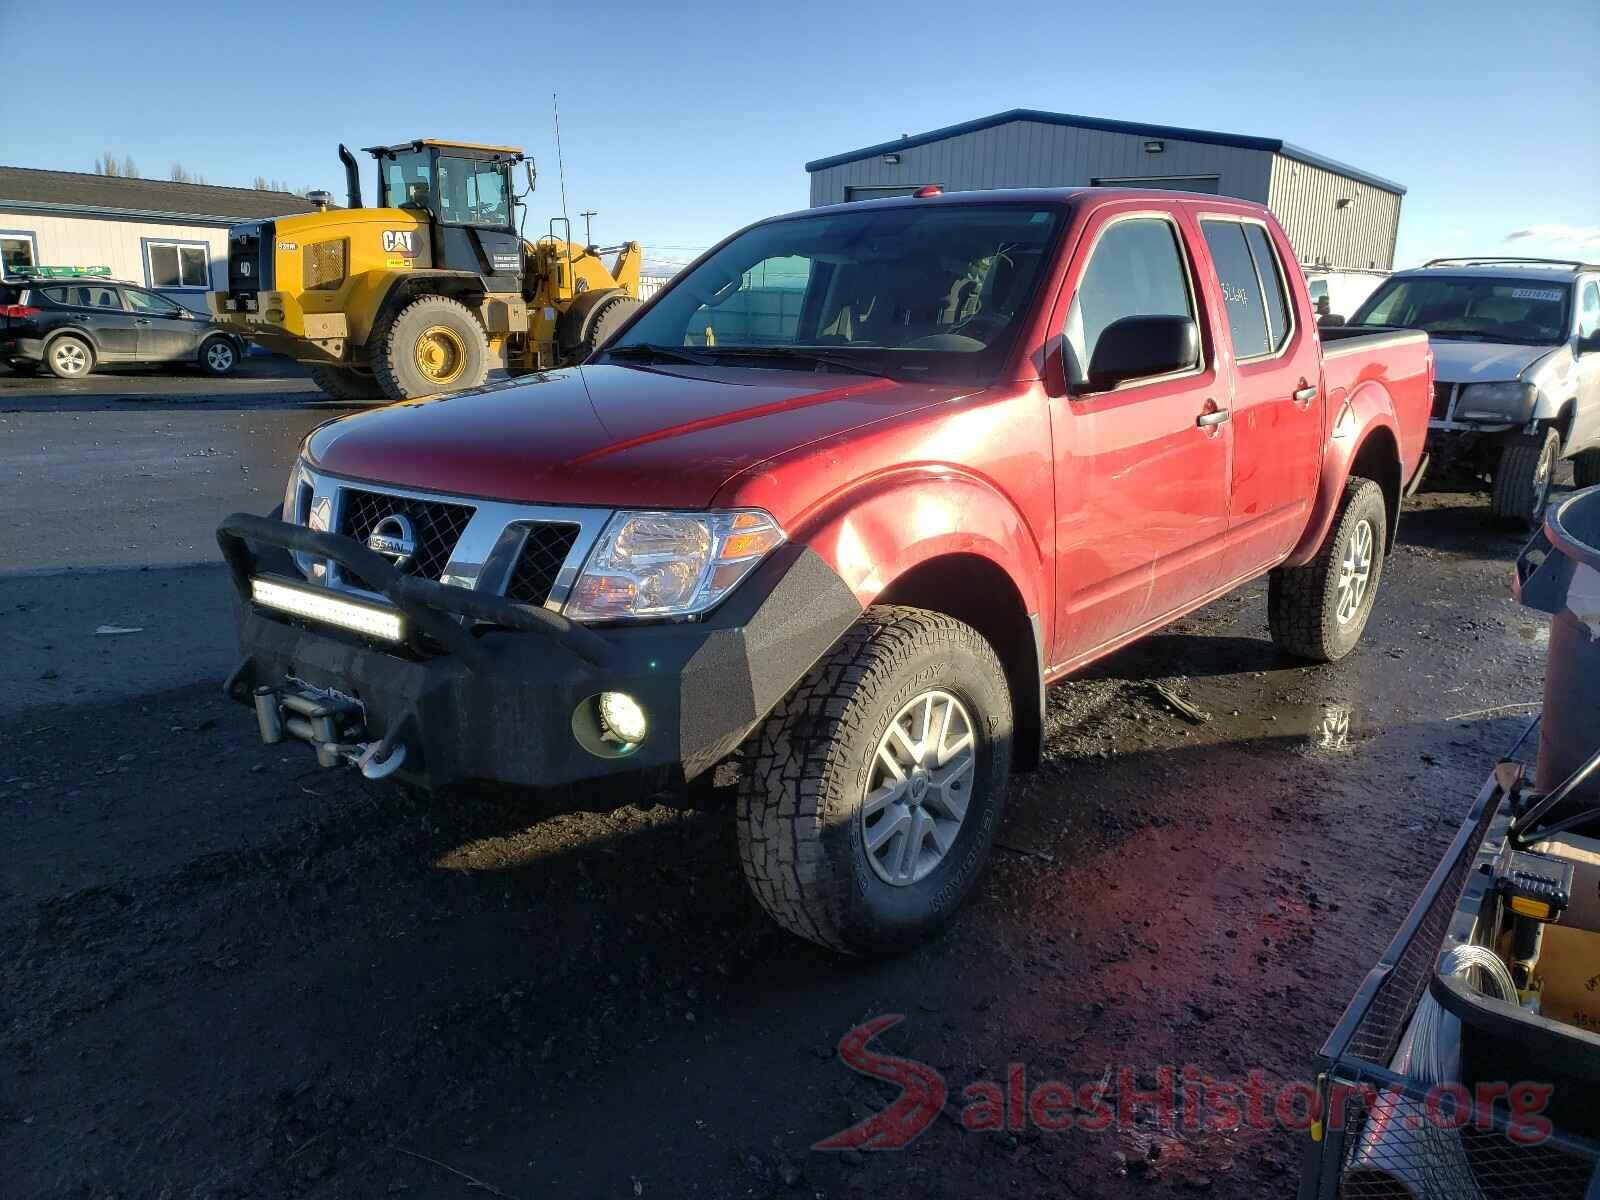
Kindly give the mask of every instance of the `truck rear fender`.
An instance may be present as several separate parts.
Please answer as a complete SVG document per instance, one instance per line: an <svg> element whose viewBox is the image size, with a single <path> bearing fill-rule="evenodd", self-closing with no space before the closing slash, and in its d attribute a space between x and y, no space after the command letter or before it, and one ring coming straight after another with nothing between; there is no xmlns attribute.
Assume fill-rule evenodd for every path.
<svg viewBox="0 0 1600 1200"><path fill-rule="evenodd" d="M836 571L864 607L876 603L905 604L942 612L975 627L994 647L1007 674L1015 721L1013 761L1022 770L1037 764L1042 744L1044 689L1042 684L1046 569L1038 539L1014 505L987 480L947 468L923 469L873 479L811 511L790 534L813 550Z"/></svg>
<svg viewBox="0 0 1600 1200"><path fill-rule="evenodd" d="M1329 397L1330 428L1319 486L1306 529L1284 566L1300 566L1313 559L1327 536L1350 476L1370 478L1379 484L1385 496L1388 529L1387 546L1390 553L1394 549L1404 477L1398 426L1391 399L1382 385L1372 380L1347 391L1340 389Z"/></svg>

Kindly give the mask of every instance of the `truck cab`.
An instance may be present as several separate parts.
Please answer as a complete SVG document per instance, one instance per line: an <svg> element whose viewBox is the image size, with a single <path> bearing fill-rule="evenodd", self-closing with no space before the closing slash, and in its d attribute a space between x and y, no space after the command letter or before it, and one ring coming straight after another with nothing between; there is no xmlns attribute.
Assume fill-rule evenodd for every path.
<svg viewBox="0 0 1600 1200"><path fill-rule="evenodd" d="M1045 691L1094 660L1258 576L1269 576L1268 627L1287 655L1330 662L1354 651L1376 600L1403 493L1421 464L1433 362L1424 333L1319 329L1285 233L1261 206L1213 196L1093 188L914 196L810 210L744 228L678 275L583 366L448 399L415 401L327 423L307 438L275 516L231 516L218 533L239 593L243 657L229 692L254 709L264 739L309 741L321 761L439 789L467 779L615 801L681 799L726 767L736 776L739 858L755 896L786 929L846 953L890 951L934 932L974 888L994 837L1010 774L1039 760Z"/></svg>

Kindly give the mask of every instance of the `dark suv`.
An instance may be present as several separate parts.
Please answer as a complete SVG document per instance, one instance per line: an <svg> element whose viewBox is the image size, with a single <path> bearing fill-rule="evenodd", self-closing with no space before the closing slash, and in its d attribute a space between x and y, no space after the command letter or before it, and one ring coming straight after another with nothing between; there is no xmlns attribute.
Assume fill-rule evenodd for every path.
<svg viewBox="0 0 1600 1200"><path fill-rule="evenodd" d="M60 379L81 378L98 366L116 364L191 364L216 377L233 373L243 354L243 345L233 334L221 329L210 320L153 291L123 282L91 278L0 284L0 359L23 371L43 366Z"/></svg>

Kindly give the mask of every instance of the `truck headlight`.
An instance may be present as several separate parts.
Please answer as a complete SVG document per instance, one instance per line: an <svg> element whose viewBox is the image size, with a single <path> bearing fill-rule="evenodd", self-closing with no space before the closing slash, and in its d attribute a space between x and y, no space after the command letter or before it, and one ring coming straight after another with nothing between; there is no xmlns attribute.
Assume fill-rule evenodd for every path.
<svg viewBox="0 0 1600 1200"><path fill-rule="evenodd" d="M1514 381L1468 384L1462 388L1455 412L1457 419L1474 421L1523 425L1532 417L1537 400L1537 388L1533 384Z"/></svg>
<svg viewBox="0 0 1600 1200"><path fill-rule="evenodd" d="M565 616L582 621L691 615L707 611L728 594L766 555L785 541L784 532L767 513L754 509L703 513L649 512L617 512L608 523L564 606Z"/></svg>

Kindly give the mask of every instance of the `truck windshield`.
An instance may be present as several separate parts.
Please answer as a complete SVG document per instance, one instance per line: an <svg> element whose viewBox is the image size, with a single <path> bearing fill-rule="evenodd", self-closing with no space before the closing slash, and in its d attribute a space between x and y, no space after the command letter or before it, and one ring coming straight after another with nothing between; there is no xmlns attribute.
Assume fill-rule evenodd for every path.
<svg viewBox="0 0 1600 1200"><path fill-rule="evenodd" d="M1000 369L1035 298L1064 210L1055 206L992 204L934 204L837 211L764 223L736 237L682 277L604 353L628 361L659 352L662 358L786 369L849 370L919 379L984 382Z"/></svg>
<svg viewBox="0 0 1600 1200"><path fill-rule="evenodd" d="M1350 325L1395 326L1422 330L1437 338L1528 344L1557 344L1567 336L1570 287L1564 283L1512 278L1428 276L1388 279L1351 318Z"/></svg>

